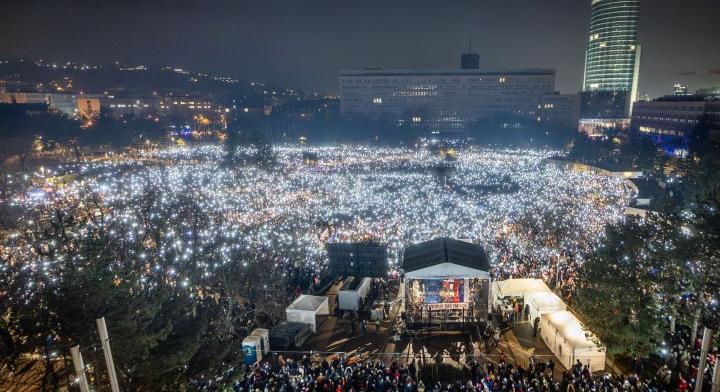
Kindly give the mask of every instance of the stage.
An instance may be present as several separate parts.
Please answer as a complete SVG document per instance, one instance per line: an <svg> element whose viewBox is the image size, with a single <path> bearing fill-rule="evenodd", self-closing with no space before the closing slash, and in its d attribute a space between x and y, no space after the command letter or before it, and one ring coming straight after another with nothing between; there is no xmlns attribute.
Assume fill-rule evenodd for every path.
<svg viewBox="0 0 720 392"><path fill-rule="evenodd" d="M408 247L404 252L403 265L403 307L401 316L408 329L434 328L439 324L441 329L454 328L464 323L473 323L487 318L490 298L489 291L490 286L489 265L483 247L464 241L441 238Z"/></svg>

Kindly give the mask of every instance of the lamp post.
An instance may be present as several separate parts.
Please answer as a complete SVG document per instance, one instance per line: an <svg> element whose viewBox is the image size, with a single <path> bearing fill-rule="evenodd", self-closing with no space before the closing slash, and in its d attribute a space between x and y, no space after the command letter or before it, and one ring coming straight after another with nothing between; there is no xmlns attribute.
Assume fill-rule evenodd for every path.
<svg viewBox="0 0 720 392"><path fill-rule="evenodd" d="M703 337L700 356L700 360L698 368L696 382L694 392L702 392L705 370L707 359L708 354L713 338L713 330L705 326Z"/></svg>
<svg viewBox="0 0 720 392"><path fill-rule="evenodd" d="M711 392L720 392L720 360L716 360L715 366L714 368Z"/></svg>
<svg viewBox="0 0 720 392"><path fill-rule="evenodd" d="M113 392L120 392L117 376L115 372L114 364L111 351L108 334L104 317L96 319L96 322L101 341L102 343L103 351L108 371L111 388Z"/></svg>
<svg viewBox="0 0 720 392"><path fill-rule="evenodd" d="M71 355L73 364L77 377L77 379L81 392L89 392L89 387L86 376L85 371L85 366L82 357L82 355L79 350L79 345L71 347Z"/></svg>

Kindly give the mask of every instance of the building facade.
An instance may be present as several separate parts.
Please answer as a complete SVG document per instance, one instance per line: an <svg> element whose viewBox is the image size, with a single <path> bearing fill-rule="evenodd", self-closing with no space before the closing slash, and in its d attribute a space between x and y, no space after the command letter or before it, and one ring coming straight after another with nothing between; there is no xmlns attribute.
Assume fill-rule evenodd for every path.
<svg viewBox="0 0 720 392"><path fill-rule="evenodd" d="M410 123L423 124L437 128L462 128L471 122L500 115L534 116L542 96L555 92L555 71L550 69L506 70L491 71L475 70L394 70L370 69L353 71L339 71L339 84L341 113L344 118L362 118L393 121L399 124Z"/></svg>
<svg viewBox="0 0 720 392"><path fill-rule="evenodd" d="M100 99L100 106L103 107L109 108L113 116L117 118L130 115L135 116L141 116L155 114L159 111L160 104L160 100L154 97L146 98L115 97L115 96L110 95Z"/></svg>
<svg viewBox="0 0 720 392"><path fill-rule="evenodd" d="M680 96L667 96L649 102L639 101L634 104L632 119L632 130L649 137L661 146L668 155L683 156L688 153L688 142L700 129L707 132L706 137L717 138L720 133L720 95L695 94Z"/></svg>
<svg viewBox="0 0 720 392"><path fill-rule="evenodd" d="M580 94L557 94L546 95L542 96L538 105L537 116L538 121L546 124L555 125L565 128L570 128L574 129L578 127L580 112Z"/></svg>
<svg viewBox="0 0 720 392"><path fill-rule="evenodd" d="M102 94L76 94L54 93L33 93L17 92L15 93L4 93L0 94L0 103L17 104L29 104L38 103L47 104L49 108L68 116L74 117L80 114L79 111L82 107L80 102L91 99L97 99L103 96Z"/></svg>
<svg viewBox="0 0 720 392"><path fill-rule="evenodd" d="M673 87L673 95L687 95L688 93L688 86L679 83L675 83Z"/></svg>
<svg viewBox="0 0 720 392"><path fill-rule="evenodd" d="M620 120L629 118L633 102L637 101L641 47L638 41L638 26L640 7L640 0L591 0L590 31L586 53L583 87L583 109L582 118L590 120ZM604 98L611 101L603 102Z"/></svg>

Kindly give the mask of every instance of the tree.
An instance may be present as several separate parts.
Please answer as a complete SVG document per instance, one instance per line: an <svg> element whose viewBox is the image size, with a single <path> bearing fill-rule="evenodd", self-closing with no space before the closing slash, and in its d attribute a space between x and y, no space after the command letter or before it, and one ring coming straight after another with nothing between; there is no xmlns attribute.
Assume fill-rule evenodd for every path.
<svg viewBox="0 0 720 392"><path fill-rule="evenodd" d="M44 374L37 384L55 391L71 368L57 369L53 360L56 356L69 358L69 347L79 344L94 366L94 378L99 385L107 385L102 357L92 356L100 345L95 327L95 318L105 315L112 342L117 370L127 390L183 389L197 378L216 379L243 359L240 346L244 333L220 335L218 321L224 309L209 297L196 295L200 286L181 285L180 281L165 273L170 264L186 277L198 277L198 261L192 258L185 263L174 263L176 252L169 251L166 258L158 251L151 258L160 267L155 272L140 253L160 250L154 245L171 247L156 241L181 226L175 210L190 218L189 222L201 225L206 216L198 205L182 198L164 214L148 222L151 228L136 241L129 238L139 234L115 215L115 209L90 198L85 206L70 211L58 210L37 211L35 216L26 216L32 222L20 228L20 237L6 237L8 249L12 249L0 268L0 282L4 290L0 298L0 307L4 308L1 336L7 337L0 351L2 361L21 372L35 372L36 366L20 367L24 353L42 354ZM157 203L156 192L149 191L134 202L142 209ZM207 350L222 347L213 361L205 361ZM212 256L196 250L199 258ZM189 245L196 247L196 238Z"/></svg>
<svg viewBox="0 0 720 392"><path fill-rule="evenodd" d="M608 228L607 234L598 251L582 266L576 295L578 310L608 346L610 352L646 356L659 347L670 317L676 318L678 323L690 326L696 331L700 324L715 326L718 320L713 319L720 296L720 207L720 192L713 191L700 201L682 209L671 205L659 213L654 213L643 219L630 218L624 223Z"/></svg>
<svg viewBox="0 0 720 392"><path fill-rule="evenodd" d="M662 339L664 334L662 315L663 298L658 286L651 254L647 252L650 246L648 239L658 236L664 236L663 228L645 224L639 220L632 218L625 223L608 229L607 235L596 254L586 261L579 273L579 282L574 303L582 317L608 348L609 352L616 354L635 355L647 355L652 353Z"/></svg>
<svg viewBox="0 0 720 392"><path fill-rule="evenodd" d="M631 132L628 136L626 142L620 145L617 162L625 165L641 169L654 178L660 179L664 179L664 169L667 163L667 158L661 149L650 139L641 135L636 132Z"/></svg>

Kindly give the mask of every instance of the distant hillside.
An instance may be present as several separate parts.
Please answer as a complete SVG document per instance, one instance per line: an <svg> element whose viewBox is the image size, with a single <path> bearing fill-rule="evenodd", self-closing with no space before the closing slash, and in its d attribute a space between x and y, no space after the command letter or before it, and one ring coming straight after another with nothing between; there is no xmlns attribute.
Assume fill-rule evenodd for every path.
<svg viewBox="0 0 720 392"><path fill-rule="evenodd" d="M104 65L91 65L71 63L62 64L45 62L40 60L0 60L0 87L4 87L9 92L22 91L59 92L57 91L96 93L106 92L117 95L146 96L155 93L162 95L196 95L220 98L224 96L248 96L285 97L305 94L300 91L270 87L260 83L253 83L223 76L194 72L172 67L152 68L141 66L129 66L120 64Z"/></svg>

